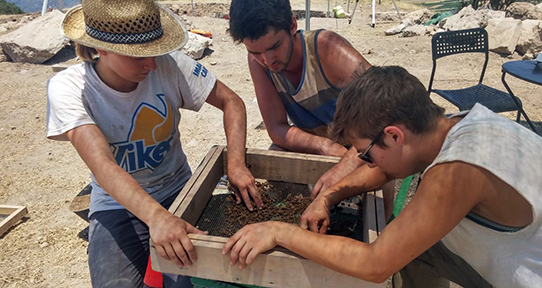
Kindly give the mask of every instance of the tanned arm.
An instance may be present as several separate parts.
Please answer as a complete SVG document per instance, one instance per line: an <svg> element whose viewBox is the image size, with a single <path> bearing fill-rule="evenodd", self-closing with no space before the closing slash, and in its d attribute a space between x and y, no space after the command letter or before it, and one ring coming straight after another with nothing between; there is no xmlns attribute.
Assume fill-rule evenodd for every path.
<svg viewBox="0 0 542 288"><path fill-rule="evenodd" d="M371 168L366 165L362 165L328 189L319 194L306 209L301 217L300 228L309 229L314 232L325 234L327 229L330 224L330 208L343 200L369 191L373 191L393 179L378 168Z"/></svg>
<svg viewBox="0 0 542 288"><path fill-rule="evenodd" d="M329 82L335 87L341 89L353 80L354 73L363 73L372 66L348 41L336 33L328 30L323 30L318 35L317 41L318 49L318 56L325 75ZM325 190L358 167L366 163L357 157L358 152L352 147L343 157L340 162L321 177L315 185L311 193L311 197L315 198L320 192Z"/></svg>
<svg viewBox="0 0 542 288"><path fill-rule="evenodd" d="M238 264L242 268L252 263L257 255L278 245L338 272L373 282L382 282L440 240L460 222L471 209L488 198L485 188L490 184L480 168L467 164L454 162L435 166L427 172L416 194L410 203L395 220L386 227L374 243L369 244L343 237L317 234L297 226L280 222L268 222L246 226L234 235L224 246L223 253L229 253L232 266Z"/></svg>
<svg viewBox="0 0 542 288"><path fill-rule="evenodd" d="M314 135L306 132L296 127L290 126L287 120L287 113L281 100L272 82L269 78L264 67L259 64L253 56L249 54L248 57L249 67L254 84L257 99L261 114L270 137L274 144L290 151L331 156L342 156L346 153L347 149L331 140L327 138Z"/></svg>
<svg viewBox="0 0 542 288"><path fill-rule="evenodd" d="M83 125L68 131L66 135L83 160L92 172L98 184L112 197L124 207L149 226L150 235L155 245L158 254L163 258L174 261L178 267L189 266L197 259L195 249L186 234L191 233L203 233L188 223L170 213L150 196L132 177L115 162L113 155L105 138L102 133L96 125Z"/></svg>
<svg viewBox="0 0 542 288"><path fill-rule="evenodd" d="M249 210L253 210L250 198L251 196L258 208L262 207L263 203L255 184L255 179L245 165L246 133L246 111L244 103L239 96L220 81L217 80L216 84L207 99L206 102L222 110L224 114L224 127L227 139L228 152L228 177L230 182L237 190L235 194L238 205L243 200Z"/></svg>

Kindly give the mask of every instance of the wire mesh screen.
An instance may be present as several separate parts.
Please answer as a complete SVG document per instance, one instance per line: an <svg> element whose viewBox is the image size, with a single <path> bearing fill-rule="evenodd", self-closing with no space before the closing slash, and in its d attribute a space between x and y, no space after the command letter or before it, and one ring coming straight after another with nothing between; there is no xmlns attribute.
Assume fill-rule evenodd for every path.
<svg viewBox="0 0 542 288"><path fill-rule="evenodd" d="M244 226L242 224L249 213L260 213L260 211L256 212L249 212L247 208L242 204L236 204L235 199L224 184L225 177L223 177L195 225L202 231L208 231L210 235L214 236L229 237ZM292 213L292 203L299 205L299 198L303 196L307 206L310 202L309 196L312 188L307 184L290 183L275 181L267 181L269 185L268 193L274 197L263 197L269 202L263 204L273 208L274 214L264 213L260 222L267 221L281 221L299 225L302 212L304 208L295 213ZM330 219L331 225L327 230L327 234L346 236L361 241L363 238L361 205L359 205L360 197L354 197L344 201L333 207L330 212ZM243 205L243 210L247 215L232 214L232 209L234 205ZM296 197L298 201L290 201ZM240 207L235 207L238 212Z"/></svg>

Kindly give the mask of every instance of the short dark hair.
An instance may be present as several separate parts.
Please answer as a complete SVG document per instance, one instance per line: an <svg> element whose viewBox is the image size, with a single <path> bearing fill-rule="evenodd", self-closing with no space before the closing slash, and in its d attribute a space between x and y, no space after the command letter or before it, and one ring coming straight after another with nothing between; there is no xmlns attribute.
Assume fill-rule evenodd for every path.
<svg viewBox="0 0 542 288"><path fill-rule="evenodd" d="M252 40L256 40L268 33L270 26L277 31L284 30L289 33L292 22L292 12L289 0L232 0L230 7L229 33L236 42L241 42L246 39Z"/></svg>
<svg viewBox="0 0 542 288"><path fill-rule="evenodd" d="M394 124L402 124L414 134L422 134L434 131L439 117L443 117L444 109L432 102L424 85L414 76L408 73L404 68L397 66L391 66L383 67L373 66L362 74L357 73L354 80L343 89L339 97L332 127L331 135L334 140L344 145L351 144L348 139L373 139L387 126ZM380 138L376 144L382 147L384 139Z"/></svg>

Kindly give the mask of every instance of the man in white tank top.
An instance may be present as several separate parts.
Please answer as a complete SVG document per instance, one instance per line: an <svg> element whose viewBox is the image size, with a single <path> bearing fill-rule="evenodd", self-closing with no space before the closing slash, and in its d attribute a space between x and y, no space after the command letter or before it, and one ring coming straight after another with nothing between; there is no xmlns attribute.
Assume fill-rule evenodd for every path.
<svg viewBox="0 0 542 288"><path fill-rule="evenodd" d="M401 67L371 67L344 89L338 101L332 136L339 143L352 144L368 164L363 166L317 197L301 218L312 231L318 230L317 224L329 218L329 208L343 199L371 190L391 179L402 178L415 173L423 173L423 178L414 197L401 214L384 229L375 242L368 244L340 237L313 233L296 226L275 222L268 222L244 227L225 244L224 252L229 252L233 264L241 260L241 266L250 265L257 254L279 245L339 272L370 281L381 282L402 269L404 287L443 287L430 283L419 284L414 276L423 267L436 277L443 277L466 287L542 287L542 200L540 196L542 159L542 138L517 123L496 114L477 103L473 109L445 118L443 109L432 102L423 84Z"/></svg>

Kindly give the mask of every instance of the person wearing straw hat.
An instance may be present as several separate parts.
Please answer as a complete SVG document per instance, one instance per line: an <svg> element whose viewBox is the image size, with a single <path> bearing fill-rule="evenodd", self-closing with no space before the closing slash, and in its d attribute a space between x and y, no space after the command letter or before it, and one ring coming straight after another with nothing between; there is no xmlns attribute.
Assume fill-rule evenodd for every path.
<svg viewBox="0 0 542 288"><path fill-rule="evenodd" d="M257 207L261 207L262 202L254 183L254 178L245 166L246 110L242 100L203 66L178 51L187 42L187 32L177 17L170 11L152 0L83 0L82 4L71 9L64 18L61 27L62 33L76 43L76 53L85 62L70 67L48 80L47 138L58 140L69 140L92 172L92 190L89 217L89 265L92 284L96 287L142 287L149 251L149 239L152 239L159 256L174 261L179 267L190 266L196 259L195 251L187 233L205 233L166 211L192 174L180 141L179 125L181 116L179 108L197 111L206 102L222 110L228 147L228 174L231 185L237 188L236 196L238 203L243 199L249 210L253 209L249 198L252 197ZM187 277L163 274L165 287L178 287L191 286Z"/></svg>

